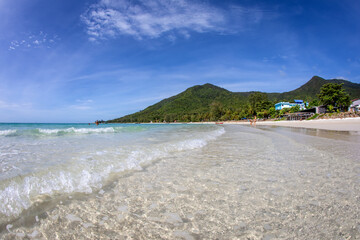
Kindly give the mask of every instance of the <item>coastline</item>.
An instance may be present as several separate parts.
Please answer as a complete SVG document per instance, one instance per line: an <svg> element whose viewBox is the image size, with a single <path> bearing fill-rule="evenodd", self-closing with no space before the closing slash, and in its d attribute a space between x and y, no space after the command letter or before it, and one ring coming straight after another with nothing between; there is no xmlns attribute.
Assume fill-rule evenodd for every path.
<svg viewBox="0 0 360 240"><path fill-rule="evenodd" d="M328 119L306 120L298 121L300 120L294 121L258 121L255 125L262 126L276 126L287 127L306 128L326 130L339 131L352 131L359 132L360 130L360 118L340 118L336 119ZM239 123L242 124L246 124L251 125L248 123Z"/></svg>
<svg viewBox="0 0 360 240"><path fill-rule="evenodd" d="M326 119L305 120L299 121L301 120L291 121L257 121L255 126L275 126L284 127L305 128L336 131L349 131L360 132L360 117L353 118L348 118ZM246 121L225 121L221 124L232 125L246 125L250 126L250 122ZM191 123L194 124L220 124L216 122L203 122L201 123Z"/></svg>

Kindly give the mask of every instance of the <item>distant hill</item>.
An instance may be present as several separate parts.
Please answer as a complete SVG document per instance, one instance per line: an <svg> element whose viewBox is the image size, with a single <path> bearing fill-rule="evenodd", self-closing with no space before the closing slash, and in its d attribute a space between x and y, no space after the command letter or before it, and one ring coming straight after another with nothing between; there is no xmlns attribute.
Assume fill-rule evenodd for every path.
<svg viewBox="0 0 360 240"><path fill-rule="evenodd" d="M320 92L320 88L326 83L339 83L337 84L343 83L343 87L348 94L349 94L351 99L355 98L360 96L360 84L350 82L345 80L337 79L326 80L317 76L313 76L307 83L296 89L292 91L281 93L271 93L267 95L269 95L269 99L277 101L283 101L281 100L291 101L294 99L302 99L308 101L310 101L316 98L318 93Z"/></svg>
<svg viewBox="0 0 360 240"><path fill-rule="evenodd" d="M171 122L175 120L186 121L194 121L207 120L211 119L211 112L217 111L222 111L220 115L226 115L234 120L234 115L240 115L249 108L249 96L257 92L231 92L227 90L211 84L205 84L191 87L179 94L163 100L136 113L108 121L109 123L114 122L137 122L164 121ZM295 99L302 99L308 101L316 99L322 85L326 83L344 83L343 87L352 99L360 96L360 84L338 79L326 80L315 75L312 79L302 86L292 91L281 93L263 93L271 105L279 101L292 101Z"/></svg>
<svg viewBox="0 0 360 240"><path fill-rule="evenodd" d="M246 96L238 95L225 89L209 84L202 85L198 85L191 87L179 94L161 101L139 112L109 121L107 122L147 122L157 120L164 121L162 120L170 121L179 120L181 116L187 115L191 116L191 115L209 112L210 106L213 102L219 102L225 107L230 107L244 104L247 100Z"/></svg>

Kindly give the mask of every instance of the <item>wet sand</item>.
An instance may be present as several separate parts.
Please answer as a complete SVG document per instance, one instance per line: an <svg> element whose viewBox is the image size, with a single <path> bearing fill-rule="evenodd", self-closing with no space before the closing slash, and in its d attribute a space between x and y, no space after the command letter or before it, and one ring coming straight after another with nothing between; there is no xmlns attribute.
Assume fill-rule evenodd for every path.
<svg viewBox="0 0 360 240"><path fill-rule="evenodd" d="M32 221L18 226L7 226L8 230L0 237L4 239L178 239L360 239L360 159L359 142L351 139L351 135L343 134L341 138L334 138L325 131L321 137L313 135L311 130L307 130L260 126L256 128L238 125L224 125L226 133L203 148L176 153L144 168L143 170L116 178L113 183L95 194L71 198L33 217Z"/></svg>

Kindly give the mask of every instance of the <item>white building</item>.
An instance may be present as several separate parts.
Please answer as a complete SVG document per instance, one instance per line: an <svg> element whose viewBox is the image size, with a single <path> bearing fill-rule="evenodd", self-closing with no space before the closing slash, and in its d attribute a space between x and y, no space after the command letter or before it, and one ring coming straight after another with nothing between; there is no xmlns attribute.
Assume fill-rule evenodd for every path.
<svg viewBox="0 0 360 240"><path fill-rule="evenodd" d="M285 108L290 108L294 106L298 105L300 106L300 110L301 110L305 109L305 105L303 101L304 100L294 100L295 103L284 102L280 102L275 104L275 110L281 110Z"/></svg>
<svg viewBox="0 0 360 240"><path fill-rule="evenodd" d="M352 112L359 112L360 110L360 98L358 98L353 100L352 99L351 104L349 108L349 111Z"/></svg>

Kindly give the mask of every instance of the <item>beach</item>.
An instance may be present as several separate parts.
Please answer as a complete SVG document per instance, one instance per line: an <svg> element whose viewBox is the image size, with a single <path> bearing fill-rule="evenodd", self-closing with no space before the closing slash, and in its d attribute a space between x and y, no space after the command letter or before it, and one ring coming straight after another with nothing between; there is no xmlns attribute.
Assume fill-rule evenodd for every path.
<svg viewBox="0 0 360 240"><path fill-rule="evenodd" d="M147 149L139 159L144 159L152 154L153 158L121 172L113 172L108 176L107 181L87 192L76 191L56 197L40 194L33 203L32 207L21 213L15 220L9 221L3 227L0 237L4 239L148 239L360 239L360 184L359 180L360 168L360 139L356 131L330 131L315 129L268 126L259 122L256 127L239 124L207 125L163 125L149 132L143 131L145 143L141 145L143 150ZM98 135L91 134L81 138L94 138L111 139L114 135L104 134ZM99 161L109 156L98 154L95 160ZM149 138L155 145L150 149L148 144ZM105 147L101 145L96 151ZM166 138L171 133L172 138Z"/></svg>
<svg viewBox="0 0 360 240"><path fill-rule="evenodd" d="M304 120L294 120L292 121L280 120L274 121L276 120L257 120L255 126L270 126L285 127L298 128L317 129L322 130L341 131L360 132L360 117L353 117L351 118L344 118L326 119ZM240 125L253 126L250 124L250 120L243 120L241 121L234 121L212 122L205 122L197 123L195 122L190 124L214 124L223 125L221 124L228 125Z"/></svg>
<svg viewBox="0 0 360 240"><path fill-rule="evenodd" d="M275 126L292 127L303 128L320 129L324 130L343 131L353 131L360 132L360 117L355 117L357 118L329 119L310 120L296 121L258 121L256 124L259 126Z"/></svg>

